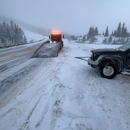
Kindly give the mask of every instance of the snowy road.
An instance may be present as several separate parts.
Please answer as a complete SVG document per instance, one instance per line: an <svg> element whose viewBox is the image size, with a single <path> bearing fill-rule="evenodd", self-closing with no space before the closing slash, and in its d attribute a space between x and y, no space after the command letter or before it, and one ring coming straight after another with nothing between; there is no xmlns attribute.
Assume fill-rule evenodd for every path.
<svg viewBox="0 0 130 130"><path fill-rule="evenodd" d="M30 46L29 44L25 45L18 46L12 47L5 49L0 49L0 65L1 65L10 61L11 61L22 58L26 58L32 56L32 55L37 48L45 41L43 39L43 41L35 43L34 43Z"/></svg>
<svg viewBox="0 0 130 130"><path fill-rule="evenodd" d="M97 45L70 43L66 40L64 40L64 48L59 54L59 58L50 58L40 59L42 58L34 59L24 58L22 59L7 65L5 69L0 69L0 130L129 130L130 128L130 76L119 75L115 78L111 80L101 78L97 70L89 67L86 62L73 57L82 56L90 56L91 52L89 51L93 48L110 47L114 47L116 46ZM7 87L6 91L2 90Z"/></svg>

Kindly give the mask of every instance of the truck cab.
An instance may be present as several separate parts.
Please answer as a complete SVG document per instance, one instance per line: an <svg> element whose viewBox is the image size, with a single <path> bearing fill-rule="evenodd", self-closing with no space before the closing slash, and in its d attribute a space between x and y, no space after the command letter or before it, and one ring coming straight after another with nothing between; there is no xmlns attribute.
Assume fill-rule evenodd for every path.
<svg viewBox="0 0 130 130"><path fill-rule="evenodd" d="M51 42L63 42L62 39L62 35L60 31L55 31L51 32L51 33L49 37ZM63 35L63 37L64 37L64 36Z"/></svg>
<svg viewBox="0 0 130 130"><path fill-rule="evenodd" d="M50 43L60 43L61 44L60 47L60 51L64 45L63 44L62 38L64 38L64 34L63 36L60 31L52 31L49 37L50 41Z"/></svg>

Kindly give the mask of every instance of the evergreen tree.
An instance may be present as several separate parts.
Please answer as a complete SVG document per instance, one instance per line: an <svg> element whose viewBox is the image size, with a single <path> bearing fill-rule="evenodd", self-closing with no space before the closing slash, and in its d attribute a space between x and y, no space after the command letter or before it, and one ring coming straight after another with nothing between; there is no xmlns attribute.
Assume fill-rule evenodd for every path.
<svg viewBox="0 0 130 130"><path fill-rule="evenodd" d="M128 37L129 35L129 34L126 27L125 28L125 24L124 22L121 28L121 22L120 22L117 28L118 29L114 31L113 36L118 37Z"/></svg>
<svg viewBox="0 0 130 130"><path fill-rule="evenodd" d="M103 41L103 43L105 43L106 45L107 41L107 40L106 37Z"/></svg>
<svg viewBox="0 0 130 130"><path fill-rule="evenodd" d="M125 35L125 23L123 23L121 33L121 37L124 37Z"/></svg>
<svg viewBox="0 0 130 130"><path fill-rule="evenodd" d="M9 27L9 24L7 24L6 34L7 32L6 36L9 41L11 39Z"/></svg>
<svg viewBox="0 0 130 130"><path fill-rule="evenodd" d="M108 43L111 43L112 41L112 37L111 35L108 39Z"/></svg>
<svg viewBox="0 0 130 130"><path fill-rule="evenodd" d="M89 32L87 34L87 40L91 40L90 41L92 44L95 40L95 35L98 35L98 28L96 27L97 28L91 27L90 26Z"/></svg>
<svg viewBox="0 0 130 130"><path fill-rule="evenodd" d="M27 41L27 40L25 36L24 37L24 42L26 45Z"/></svg>
<svg viewBox="0 0 130 130"><path fill-rule="evenodd" d="M87 35L87 38L88 40L94 37L95 35L95 31L93 27L90 27L89 31Z"/></svg>
<svg viewBox="0 0 130 130"><path fill-rule="evenodd" d="M108 37L109 34L108 27L107 25L106 31L104 36L107 37Z"/></svg>
<svg viewBox="0 0 130 130"><path fill-rule="evenodd" d="M115 29L113 36L117 37L115 36L117 36L117 31Z"/></svg>
<svg viewBox="0 0 130 130"><path fill-rule="evenodd" d="M125 28L124 31L124 37L128 37L129 35L128 31L127 33L127 28Z"/></svg>
<svg viewBox="0 0 130 130"><path fill-rule="evenodd" d="M10 26L9 24L4 22L2 23L0 23L0 46L4 47L9 46L11 46L19 44L23 44L27 42L26 38L23 31L20 27L17 26L19 25L14 24L12 20L10 23Z"/></svg>
<svg viewBox="0 0 130 130"><path fill-rule="evenodd" d="M98 28L96 26L95 31L95 35L98 35Z"/></svg>
<svg viewBox="0 0 130 130"><path fill-rule="evenodd" d="M13 45L15 45L15 40L14 42L15 37L14 24L12 20L10 23L10 33L12 44Z"/></svg>
<svg viewBox="0 0 130 130"><path fill-rule="evenodd" d="M117 37L121 37L121 23L119 23L117 30L117 34L116 35Z"/></svg>
<svg viewBox="0 0 130 130"><path fill-rule="evenodd" d="M114 38L113 43L114 44L116 44L116 40Z"/></svg>
<svg viewBox="0 0 130 130"><path fill-rule="evenodd" d="M123 37L128 37L129 35L128 31L127 33L127 28L125 27L125 23L123 23L121 35Z"/></svg>

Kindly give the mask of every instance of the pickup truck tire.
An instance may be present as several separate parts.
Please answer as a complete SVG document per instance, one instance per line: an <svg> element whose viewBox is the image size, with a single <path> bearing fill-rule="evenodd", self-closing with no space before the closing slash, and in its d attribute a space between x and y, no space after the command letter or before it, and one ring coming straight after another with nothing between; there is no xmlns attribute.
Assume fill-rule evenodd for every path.
<svg viewBox="0 0 130 130"><path fill-rule="evenodd" d="M105 64L101 66L99 70L100 70L100 73L101 77L110 79L114 78L117 74L118 72L116 66L112 63L105 63Z"/></svg>

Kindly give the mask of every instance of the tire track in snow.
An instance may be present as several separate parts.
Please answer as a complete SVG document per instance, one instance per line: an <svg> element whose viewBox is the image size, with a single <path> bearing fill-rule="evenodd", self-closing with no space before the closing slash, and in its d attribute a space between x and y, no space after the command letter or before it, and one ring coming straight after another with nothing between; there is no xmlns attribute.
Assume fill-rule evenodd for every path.
<svg viewBox="0 0 130 130"><path fill-rule="evenodd" d="M7 71L6 70L19 65L20 64L22 64L28 60L30 59L26 58L21 58L23 59L18 59L14 61L12 61L3 65L0 66L0 73L5 72L3 71Z"/></svg>
<svg viewBox="0 0 130 130"><path fill-rule="evenodd" d="M49 126L47 127L52 127L52 129L55 124L54 121L52 126L51 123L52 121L53 120L55 119L50 120L44 120L47 118L45 118L48 114L53 117L53 113L56 116L54 113L58 114L58 110L60 110L56 105L59 100L57 99L55 94L56 92L57 87L59 87L62 85L58 85L59 83L59 79L56 76L57 72L60 68L63 63L63 61L61 61L58 65L56 69L54 71L52 67L52 73L49 74L51 78L51 80L56 81L54 82L58 82L58 84L57 84L53 86L50 87L52 88L48 88L48 86L45 87L45 93L42 95L34 106L28 117L28 118L24 124L23 124L22 128L31 129L38 129L39 125L40 125L44 124L41 122L47 122ZM25 124L27 125L24 125Z"/></svg>
<svg viewBox="0 0 130 130"><path fill-rule="evenodd" d="M19 80L23 79L26 75L27 76L28 73L30 73L40 65L43 61L44 60L38 60L36 63L35 60L31 60L29 64L27 65L29 66L26 66L12 75L6 78L1 81L0 82L0 97L9 89L15 85L13 84L16 84Z"/></svg>
<svg viewBox="0 0 130 130"><path fill-rule="evenodd" d="M5 106L10 102L15 100L16 98L17 97L21 95L21 92L22 94L25 90L27 92L24 94L27 94L27 96L30 91L30 89L33 89L32 92L28 98L27 100L25 95L25 99L24 97L21 102L21 99L20 101L15 103L15 106L18 107L19 107L20 104L22 103L22 104L26 102L27 101L29 101L27 105L29 104L34 97L35 93L36 94L35 92L37 91L37 87L32 87L34 83L35 84L37 85L38 80L41 78L42 74L41 72L41 75L39 75L36 77L37 72L40 72L38 71L42 69L40 68L46 67L46 65L49 65L51 60L53 59L46 58L48 59L34 59L34 62L38 62L38 60L42 61L40 62L44 61L43 65L41 65L38 69L34 69L36 70L28 74L28 77L26 77L23 79L10 89L9 90L5 95L3 94L4 96L0 99L1 105L0 103L0 108L4 107ZM28 116L27 120L29 117L30 114L31 116L31 112L33 111L33 108L35 108L35 104L37 104L37 101L34 105L34 102L32 102L32 106L34 107L31 107L32 111L28 114L25 115L29 115ZM10 107L7 109L14 107L14 103L12 107L8 106ZM24 127L25 125L26 124L28 123L26 121L25 124L23 124ZM45 71L43 73L46 73L47 68L46 70L45 68ZM6 115L6 111L5 110L4 115ZM30 80L31 80L33 79L33 80L31 83ZM40 94L38 93L37 93L38 95ZM38 97L37 99L39 99ZM24 100L26 101L23 101Z"/></svg>

